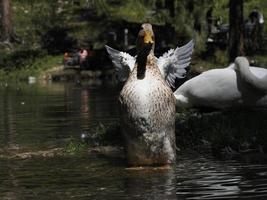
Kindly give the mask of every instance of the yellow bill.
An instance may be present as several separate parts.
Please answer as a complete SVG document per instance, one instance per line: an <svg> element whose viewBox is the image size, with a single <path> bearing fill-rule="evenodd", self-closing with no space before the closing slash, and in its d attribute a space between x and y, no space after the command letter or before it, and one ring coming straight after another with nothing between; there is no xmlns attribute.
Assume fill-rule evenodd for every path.
<svg viewBox="0 0 267 200"><path fill-rule="evenodd" d="M148 44L149 43L153 44L154 42L152 38L152 32L150 31L145 31L144 42L144 43Z"/></svg>

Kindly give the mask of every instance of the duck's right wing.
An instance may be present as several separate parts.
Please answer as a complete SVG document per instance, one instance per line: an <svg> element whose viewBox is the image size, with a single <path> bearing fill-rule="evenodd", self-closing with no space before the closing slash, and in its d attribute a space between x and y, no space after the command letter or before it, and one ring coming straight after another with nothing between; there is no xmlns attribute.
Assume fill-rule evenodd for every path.
<svg viewBox="0 0 267 200"><path fill-rule="evenodd" d="M136 58L125 52L122 52L114 49L106 45L105 46L105 47L111 59L114 66L115 66L116 76L117 77L118 81L122 82L126 81L130 73L133 69L135 64Z"/></svg>
<svg viewBox="0 0 267 200"><path fill-rule="evenodd" d="M162 55L164 56L159 57L157 61L158 66L164 78L169 85L170 87L174 87L175 79L178 78L184 78L186 74L186 69L190 63L194 47L194 41L192 40L185 45L181 47L177 47L176 49L171 49L167 52Z"/></svg>

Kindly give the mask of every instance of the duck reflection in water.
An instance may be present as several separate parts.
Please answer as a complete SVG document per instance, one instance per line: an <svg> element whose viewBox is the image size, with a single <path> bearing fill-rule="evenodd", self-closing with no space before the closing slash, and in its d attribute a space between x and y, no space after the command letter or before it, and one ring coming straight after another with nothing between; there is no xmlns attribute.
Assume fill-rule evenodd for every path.
<svg viewBox="0 0 267 200"><path fill-rule="evenodd" d="M144 168L141 170L128 170L127 179L126 177L124 185L125 189L125 195L138 198L139 199L146 199L150 200L154 199L171 200L177 200L176 191L176 178L174 169Z"/></svg>

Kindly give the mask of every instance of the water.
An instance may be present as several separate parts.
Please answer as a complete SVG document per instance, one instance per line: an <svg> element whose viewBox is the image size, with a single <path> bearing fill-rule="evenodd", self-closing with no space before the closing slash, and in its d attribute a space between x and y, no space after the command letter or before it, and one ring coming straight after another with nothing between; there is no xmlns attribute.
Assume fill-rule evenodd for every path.
<svg viewBox="0 0 267 200"><path fill-rule="evenodd" d="M114 200L127 199L131 200L180 199L267 199L267 166L260 159L244 160L231 159L227 160L219 160L207 155L185 152L181 152L175 166L171 169L148 169L136 170L128 169L123 159L84 155L70 156L59 156L47 158L41 157L25 159L8 159L0 158L0 200L35 199L91 199L110 199ZM37 85L1 86L0 93L0 149L13 150L36 150L63 147L72 137L77 138L84 132L89 133L99 123L108 124L118 120L117 99L117 91L114 87L101 86L95 87L84 85L77 85L70 83L63 84Z"/></svg>
<svg viewBox="0 0 267 200"><path fill-rule="evenodd" d="M67 83L65 84L33 85L15 85L6 87L2 86L0 90L0 118L0 148L6 147L13 148L25 148L60 147L71 137L79 137L82 132L90 132L97 124L101 123L106 124L113 123L118 119L117 100L117 89L103 86L99 88L78 85Z"/></svg>

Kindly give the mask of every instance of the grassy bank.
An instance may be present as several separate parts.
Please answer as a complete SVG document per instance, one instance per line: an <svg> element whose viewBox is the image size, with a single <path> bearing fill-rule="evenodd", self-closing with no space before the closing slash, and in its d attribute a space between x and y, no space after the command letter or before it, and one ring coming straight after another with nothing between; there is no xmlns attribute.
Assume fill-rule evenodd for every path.
<svg viewBox="0 0 267 200"><path fill-rule="evenodd" d="M178 147L193 149L200 151L203 149L208 149L216 155L220 155L224 154L231 155L236 155L254 153L267 153L267 115L266 110L260 109L248 110L250 109L232 109L230 110L219 111L204 113L197 110L192 110L177 114L176 123L177 143Z"/></svg>
<svg viewBox="0 0 267 200"><path fill-rule="evenodd" d="M7 82L24 81L28 81L29 76L30 77L34 77L39 78L43 73L45 71L49 69L54 68L61 65L62 61L62 55L54 56L49 55L45 55L42 57L37 58L32 61L21 67L15 67L11 69L3 68L0 69L0 82Z"/></svg>

